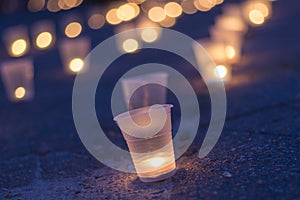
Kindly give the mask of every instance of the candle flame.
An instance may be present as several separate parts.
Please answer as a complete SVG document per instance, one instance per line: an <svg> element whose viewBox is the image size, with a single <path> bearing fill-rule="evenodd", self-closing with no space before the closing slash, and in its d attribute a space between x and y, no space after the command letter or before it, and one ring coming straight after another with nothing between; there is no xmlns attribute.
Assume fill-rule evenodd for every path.
<svg viewBox="0 0 300 200"><path fill-rule="evenodd" d="M158 167L162 166L163 162L164 164L165 159L161 157L156 157L149 160L150 165L154 167Z"/></svg>

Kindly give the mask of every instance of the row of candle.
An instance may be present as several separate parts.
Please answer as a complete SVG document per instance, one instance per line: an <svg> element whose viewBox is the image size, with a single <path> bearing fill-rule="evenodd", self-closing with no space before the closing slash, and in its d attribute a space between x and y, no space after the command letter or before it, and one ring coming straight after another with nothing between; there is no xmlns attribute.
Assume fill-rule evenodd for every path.
<svg viewBox="0 0 300 200"><path fill-rule="evenodd" d="M272 11L270 2L265 0L246 1L243 5L235 4L229 4L223 7L223 15L217 18L215 26L210 28L211 38L202 39L198 41L206 50L216 64L215 69L209 72L209 76L213 77L212 80L216 77L224 81L228 81L231 76L231 64L235 64L239 62L241 55L241 50L243 41L243 37L247 30L247 23L257 25L270 17ZM141 18L136 25L121 25L115 28L116 33L132 28L144 28L132 35L128 35L122 38L117 38L117 46L123 52L130 53L134 53L137 49L141 48L142 42L154 42L158 40L162 32L157 24L145 18ZM64 39L59 44L59 49L63 62L64 68L67 73L78 73L84 69L84 59L91 49L91 43L88 37L77 37L76 33L74 39ZM33 62L28 58L13 61L3 62L1 68L2 76L8 92L9 98L14 101L31 99L33 95L33 83L29 84L25 82L18 82L17 79L24 80L26 79L15 78L14 71L17 71L23 60L26 68L32 68L29 73L33 74ZM5 31L4 36L7 47L11 55L18 56L24 55L28 48L28 37L24 26L20 26ZM55 41L54 26L51 22L46 21L35 24L32 33L32 38L36 38L35 46L40 49L44 49L53 46ZM260 21L251 18L253 12L259 12L265 17ZM24 78L29 79L34 75L28 76L24 72ZM66 27L66 31L71 24L77 22L71 22ZM200 59L197 52L195 52L196 58ZM246 9L248 15L243 14ZM14 69L9 71L8 67Z"/></svg>
<svg viewBox="0 0 300 200"><path fill-rule="evenodd" d="M228 4L224 6L222 11L222 15L217 17L215 21L215 25L209 28L210 36L212 37L198 40L198 41L205 49L209 55L216 65L212 71L208 67L206 70L208 77L212 77L211 80L214 81L216 77L220 79L225 82L229 81L231 77L231 73L232 65L239 63L241 58L243 41L244 41L244 36L248 29L248 25L255 26L262 25L265 21L271 17L272 10L272 6L270 1L264 0L250 0L240 4ZM201 57L197 51L194 52L198 61L200 64Z"/></svg>

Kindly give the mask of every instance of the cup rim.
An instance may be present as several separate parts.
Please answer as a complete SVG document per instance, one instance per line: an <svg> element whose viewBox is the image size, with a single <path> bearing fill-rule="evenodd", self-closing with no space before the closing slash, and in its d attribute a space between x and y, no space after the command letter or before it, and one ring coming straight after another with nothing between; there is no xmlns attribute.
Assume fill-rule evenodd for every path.
<svg viewBox="0 0 300 200"><path fill-rule="evenodd" d="M148 112L146 112L138 113L138 111L147 109L147 107L149 111L149 108L156 105L160 105L164 107L165 108L171 108L174 106L171 104L155 104L153 105L139 108L124 112L120 114L119 114L112 119L117 122L118 122L118 120L122 118L122 119L137 115L142 115L146 113ZM157 110L162 109L161 106L160 108L156 108Z"/></svg>

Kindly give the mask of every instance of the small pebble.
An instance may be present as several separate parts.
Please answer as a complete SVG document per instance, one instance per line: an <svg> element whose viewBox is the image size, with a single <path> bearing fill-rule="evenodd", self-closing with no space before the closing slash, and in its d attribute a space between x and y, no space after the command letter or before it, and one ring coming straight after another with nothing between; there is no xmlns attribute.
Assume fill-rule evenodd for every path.
<svg viewBox="0 0 300 200"><path fill-rule="evenodd" d="M230 172L226 171L222 174L222 175L227 178L231 178L232 176L232 174Z"/></svg>

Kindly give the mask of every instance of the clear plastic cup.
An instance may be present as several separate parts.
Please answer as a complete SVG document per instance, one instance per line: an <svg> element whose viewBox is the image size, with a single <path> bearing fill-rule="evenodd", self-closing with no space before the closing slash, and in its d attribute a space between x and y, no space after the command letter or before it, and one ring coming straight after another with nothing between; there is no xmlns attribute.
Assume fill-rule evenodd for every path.
<svg viewBox="0 0 300 200"><path fill-rule="evenodd" d="M80 38L70 39L66 39L62 40L59 44L59 52L64 65L65 72L69 74L82 73L86 71L88 66L89 65L88 60L85 60L86 56L87 56L91 49L91 42L89 38L85 37L78 37Z"/></svg>
<svg viewBox="0 0 300 200"><path fill-rule="evenodd" d="M33 82L34 72L33 63L31 59L18 59L18 60L3 62L0 68L1 73L2 77L6 90L9 99L14 102L24 100L29 100L33 99L34 95L34 91Z"/></svg>
<svg viewBox="0 0 300 200"><path fill-rule="evenodd" d="M171 111L173 105L167 104L156 105L133 110L120 114L114 118L120 128L128 146L132 158L137 174L141 181L146 182L154 182L166 179L175 174L176 168L172 138Z"/></svg>
<svg viewBox="0 0 300 200"><path fill-rule="evenodd" d="M167 93L167 89L163 86L167 86L168 78L168 74L164 72L159 72L133 77L127 78L123 78L121 81L123 91L124 95L125 101L129 106L129 110L149 106L156 104L162 104L166 103Z"/></svg>

